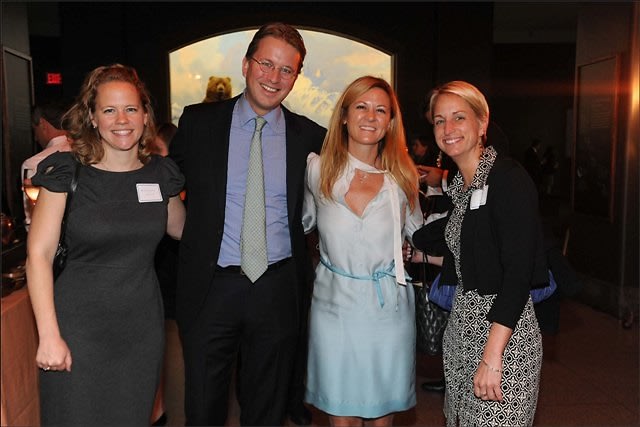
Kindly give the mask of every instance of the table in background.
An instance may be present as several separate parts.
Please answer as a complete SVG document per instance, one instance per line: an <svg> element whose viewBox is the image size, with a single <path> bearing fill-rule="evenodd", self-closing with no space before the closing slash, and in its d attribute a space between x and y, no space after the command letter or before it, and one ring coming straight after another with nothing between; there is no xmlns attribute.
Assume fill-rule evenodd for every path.
<svg viewBox="0 0 640 427"><path fill-rule="evenodd" d="M24 287L1 299L1 399L0 417L2 426L40 426L39 377L38 369L35 362L38 340L35 322L27 288Z"/></svg>

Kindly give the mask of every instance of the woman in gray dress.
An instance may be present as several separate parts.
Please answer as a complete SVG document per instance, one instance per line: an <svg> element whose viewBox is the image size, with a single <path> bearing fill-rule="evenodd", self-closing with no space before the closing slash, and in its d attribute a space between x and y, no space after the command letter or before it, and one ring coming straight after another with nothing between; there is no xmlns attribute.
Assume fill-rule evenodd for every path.
<svg viewBox="0 0 640 427"><path fill-rule="evenodd" d="M40 379L42 425L110 425L114 426L149 425L163 355L164 339L162 301L153 262L155 249L165 232L175 238L180 238L184 221L184 207L178 195L184 180L173 160L150 154L149 148L155 136L154 120L148 93L133 68L117 65L96 68L87 77L77 101L65 115L66 127L73 140L71 152L52 154L41 162L32 182L41 187L28 238L27 274L29 291L38 329L39 343L35 362L41 370ZM54 282L52 263L58 242L65 205L77 170L77 184L68 209L65 239L69 248L67 265Z"/></svg>
<svg viewBox="0 0 640 427"><path fill-rule="evenodd" d="M533 423L537 401L542 355L541 336L529 292L531 287L548 281L543 249L535 186L523 168L516 162L498 154L492 146L487 146L486 132L489 121L489 108L483 94L468 82L454 81L435 89L430 99L430 111L437 145L459 168L447 191L453 202L445 232L445 238L450 252L445 254L441 282L458 284L453 306L443 341L443 354L446 384L445 411L448 426L525 426Z"/></svg>

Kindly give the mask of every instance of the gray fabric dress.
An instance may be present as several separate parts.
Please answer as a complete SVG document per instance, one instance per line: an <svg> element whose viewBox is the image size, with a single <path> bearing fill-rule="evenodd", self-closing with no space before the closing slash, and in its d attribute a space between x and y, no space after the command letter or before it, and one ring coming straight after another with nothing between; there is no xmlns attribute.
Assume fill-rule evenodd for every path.
<svg viewBox="0 0 640 427"><path fill-rule="evenodd" d="M148 425L151 413L163 355L164 337L163 307L153 261L156 248L166 230L168 198L182 190L183 178L173 160L153 155L149 162L140 169L128 172L108 172L89 166L80 166L77 189L70 205L66 238L69 248L67 266L54 284L55 307L62 337L70 348L72 359L72 372L41 372L40 378L42 425L121 426ZM68 192L76 163L70 153L55 153L40 163L32 182L55 192ZM138 184L151 184L152 194L161 195L161 201L139 202Z"/></svg>

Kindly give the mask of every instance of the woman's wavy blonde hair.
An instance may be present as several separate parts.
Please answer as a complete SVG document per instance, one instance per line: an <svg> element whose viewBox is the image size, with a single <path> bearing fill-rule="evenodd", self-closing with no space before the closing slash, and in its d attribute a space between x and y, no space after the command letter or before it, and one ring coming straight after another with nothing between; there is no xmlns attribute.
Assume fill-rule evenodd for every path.
<svg viewBox="0 0 640 427"><path fill-rule="evenodd" d="M99 86L109 82L124 82L132 84L138 93L142 107L147 115L147 122L138 145L138 157L142 163L146 163L151 153L156 132L154 115L149 94L144 84L140 79L135 69L121 64L113 64L106 66L100 66L89 73L85 79L80 92L73 105L65 114L62 120L64 129L68 132L69 136L72 140L72 151L81 163L86 165L98 163L104 157L104 150L99 133L92 125L91 114L95 113L96 99Z"/></svg>
<svg viewBox="0 0 640 427"><path fill-rule="evenodd" d="M388 171L406 196L413 211L418 194L418 174L415 166L408 153L404 128L399 104L394 91L388 83L383 79L371 76L364 76L357 79L348 86L339 99L330 119L329 126L321 152L322 159L320 178L320 191L326 198L333 200L332 193L333 185L344 170L348 161L348 135L347 126L343 123L350 105L366 92L374 88L380 88L388 94L391 102L391 119L388 130L378 144L378 155L381 161L381 168Z"/></svg>

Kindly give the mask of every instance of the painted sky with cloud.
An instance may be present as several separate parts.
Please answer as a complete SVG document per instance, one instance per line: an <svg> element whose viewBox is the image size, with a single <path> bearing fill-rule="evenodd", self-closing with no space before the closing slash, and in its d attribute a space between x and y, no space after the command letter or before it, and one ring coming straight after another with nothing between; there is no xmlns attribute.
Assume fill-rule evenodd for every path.
<svg viewBox="0 0 640 427"><path fill-rule="evenodd" d="M316 31L299 30L308 49L302 72L284 103L287 107L296 112L307 116L321 125L326 126L336 102L345 87L358 77L368 74L383 78L390 82L392 58L385 53L361 43L341 37ZM222 35L194 43L169 54L170 70L171 113L173 122L177 124L184 106L202 101L204 97L208 78L212 75L231 78L233 96L243 92L245 85L241 70L242 59L256 30L249 30Z"/></svg>

